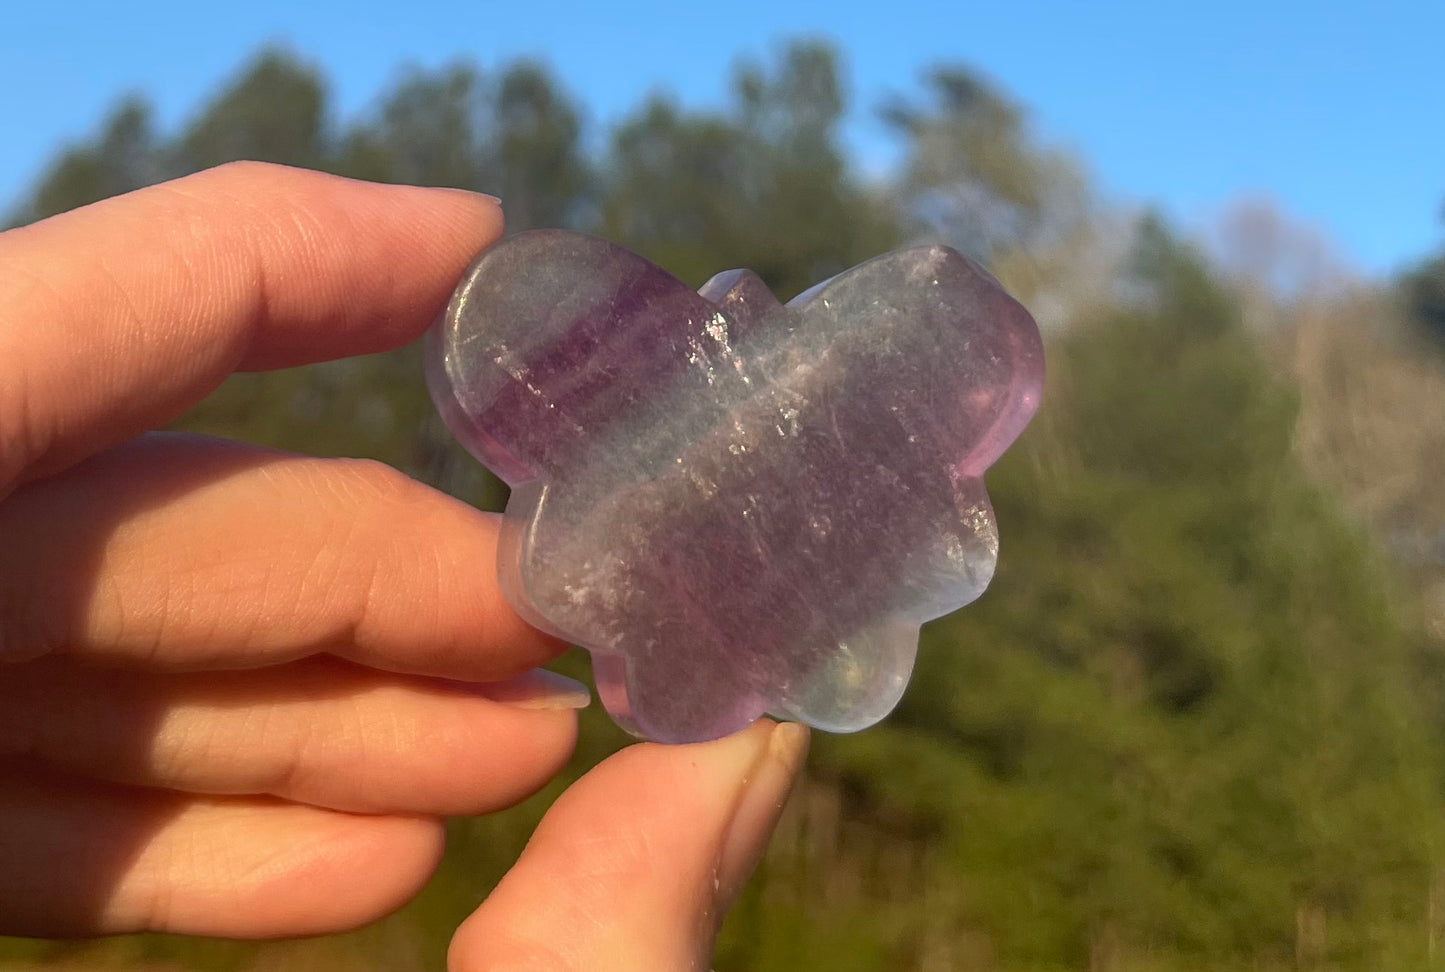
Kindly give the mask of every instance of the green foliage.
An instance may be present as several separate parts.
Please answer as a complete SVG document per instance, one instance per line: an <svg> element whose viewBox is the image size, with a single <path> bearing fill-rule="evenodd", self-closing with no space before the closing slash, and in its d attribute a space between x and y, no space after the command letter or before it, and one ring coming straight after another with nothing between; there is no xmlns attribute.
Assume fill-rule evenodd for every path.
<svg viewBox="0 0 1445 972"><path fill-rule="evenodd" d="M837 127L845 104L834 53L823 45L803 44L790 48L770 70L751 64L736 72L732 104L726 112L684 112L665 99L653 99L622 122L613 135L603 199L602 231L659 263L696 286L720 270L745 266L755 270L784 300L866 258L895 245L901 237L890 213L852 176L839 144Z"/></svg>
<svg viewBox="0 0 1445 972"><path fill-rule="evenodd" d="M483 82L475 66L458 64L434 73L410 72L383 101L373 116L353 127L341 151L342 169L357 178L469 189L482 183L486 175L480 147L485 109Z"/></svg>
<svg viewBox="0 0 1445 972"><path fill-rule="evenodd" d="M1408 311L1422 329L1439 341L1445 342L1445 255L1440 255L1425 263L1406 275L1403 280L1403 288Z"/></svg>
<svg viewBox="0 0 1445 972"><path fill-rule="evenodd" d="M588 220L595 178L589 161L581 153L582 120L578 110L539 64L523 62L508 66L494 81L469 64L456 64L432 73L414 71L405 75L372 116L354 125L339 146L334 167L345 174L370 180L456 187L492 193L503 198L510 230L544 226L579 226Z"/></svg>
<svg viewBox="0 0 1445 972"><path fill-rule="evenodd" d="M1045 410L989 477L1003 538L999 574L981 602L926 628L916 678L896 715L859 736L818 738L809 781L720 941L716 968L732 972L807 969L853 972L936 968L1172 970L1424 968L1441 881L1440 679L1370 544L1302 473L1294 454L1295 393L1268 368L1230 290L1157 218L1138 225L1135 251L1111 305L1052 338ZM265 52L172 139L155 133L144 101L126 101L91 140L64 153L18 214L24 222L230 157L267 158L377 179L498 191L514 226L588 226L642 251L694 284L727 267L753 266L784 298L911 235L932 233L989 259L1035 243L1077 215L1073 170L1033 142L1018 106L964 68L937 71L918 97L893 99L884 115L906 145L905 168L888 186L866 185L841 148L837 126L848 106L835 52L811 42L738 70L723 110L690 111L657 97L612 130L603 159L589 157L583 112L540 65L519 62L492 74L467 63L403 75L366 115L338 128L319 73L282 52ZM501 488L451 443L426 401L416 350L230 380L180 426L313 453L378 457L482 506L499 504ZM143 936L94 947L0 944L0 959L180 963L192 969L441 967L448 933L500 877L559 788L625 741L600 713L591 711L572 767L545 793L510 813L452 824L450 856L419 901L381 925L322 943L254 946ZM1439 266L1410 284L1428 318Z"/></svg>
<svg viewBox="0 0 1445 972"><path fill-rule="evenodd" d="M54 163L11 222L25 223L133 190L161 180L165 174L157 153L149 103L133 95L121 102L112 113L92 143L68 148Z"/></svg>
<svg viewBox="0 0 1445 972"><path fill-rule="evenodd" d="M898 209L912 232L937 238L986 263L1010 249L1036 245L1078 216L1073 204L1077 178L1067 160L1036 145L1031 138L1022 109L978 74L959 66L936 69L928 76L926 98L895 97L882 107L882 119L906 142L907 158L896 191Z"/></svg>
<svg viewBox="0 0 1445 972"><path fill-rule="evenodd" d="M496 124L490 138L496 174L495 189L508 204L507 219L513 228L580 225L590 221L588 209L592 208L595 175L580 153L581 120L578 113L540 65L525 62L506 69L498 82L495 105Z"/></svg>
<svg viewBox="0 0 1445 972"><path fill-rule="evenodd" d="M970 889L962 915L986 930L1003 967L1088 967L1100 954L1167 954L1189 963L1239 967L1295 954L1301 914L1327 913L1331 930L1321 960L1368 968L1385 944L1409 942L1422 963L1428 891L1438 864L1438 754L1412 686L1408 635L1392 613L1386 578L1363 540L1301 475L1291 451L1292 403L1240 329L1231 303L1196 258L1156 227L1141 243L1141 273L1151 292L1148 310L1124 309L1083 325L1053 345L1045 412L990 477L1003 535L1000 572L981 603L929 627L911 690L889 724L858 739L822 741L820 765L853 782L872 816L904 818L935 850L932 866L957 876Z"/></svg>
<svg viewBox="0 0 1445 972"><path fill-rule="evenodd" d="M263 52L236 80L202 110L173 148L178 171L196 171L240 158L313 168L323 165L328 151L325 86L317 70L278 50Z"/></svg>

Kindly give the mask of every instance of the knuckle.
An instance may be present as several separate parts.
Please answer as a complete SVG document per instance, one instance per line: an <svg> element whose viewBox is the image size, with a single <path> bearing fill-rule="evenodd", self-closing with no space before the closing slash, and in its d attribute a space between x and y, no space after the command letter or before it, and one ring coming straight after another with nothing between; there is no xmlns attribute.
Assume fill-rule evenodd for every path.
<svg viewBox="0 0 1445 972"><path fill-rule="evenodd" d="M405 508L415 504L423 487L400 471L385 463L371 459L337 459L338 484L353 500L370 505L375 504Z"/></svg>
<svg viewBox="0 0 1445 972"><path fill-rule="evenodd" d="M228 182L247 184L260 180L272 180L283 175L289 171L288 167L272 163L253 160L236 160L222 163L202 173L202 177Z"/></svg>
<svg viewBox="0 0 1445 972"><path fill-rule="evenodd" d="M43 419L50 413L40 406L47 392L28 364L34 356L26 353L27 336L33 331L24 324L36 325L64 320L66 313L65 301L57 290L39 275L5 259L4 252L0 250L0 322L12 322L18 325L11 329L0 329L0 360L10 363L4 380L0 382L0 498L8 493L29 465L46 453L56 430Z"/></svg>

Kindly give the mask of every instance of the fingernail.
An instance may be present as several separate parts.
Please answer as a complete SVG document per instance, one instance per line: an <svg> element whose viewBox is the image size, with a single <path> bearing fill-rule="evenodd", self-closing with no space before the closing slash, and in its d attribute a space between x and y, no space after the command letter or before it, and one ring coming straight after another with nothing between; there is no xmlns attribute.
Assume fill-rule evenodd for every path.
<svg viewBox="0 0 1445 972"><path fill-rule="evenodd" d="M490 700L513 707L531 710L575 710L585 708L590 704L591 698L588 688L580 682L546 669L536 669L502 681L474 684L473 690Z"/></svg>
<svg viewBox="0 0 1445 972"><path fill-rule="evenodd" d="M720 914L733 901L761 859L791 791L804 765L809 744L809 731L802 724L783 722L774 726L759 756L749 773L725 834L718 865L715 896Z"/></svg>
<svg viewBox="0 0 1445 972"><path fill-rule="evenodd" d="M487 200L500 208L503 205L501 199L495 195L463 189L451 187L429 187L436 191L458 194L471 198L478 198Z"/></svg>

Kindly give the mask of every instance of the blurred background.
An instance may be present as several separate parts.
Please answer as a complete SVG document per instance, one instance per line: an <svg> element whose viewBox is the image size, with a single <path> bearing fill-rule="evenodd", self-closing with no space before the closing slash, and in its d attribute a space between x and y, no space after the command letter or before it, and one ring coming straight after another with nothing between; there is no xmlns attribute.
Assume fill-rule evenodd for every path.
<svg viewBox="0 0 1445 972"><path fill-rule="evenodd" d="M998 577L980 602L926 628L916 676L898 712L859 736L820 738L770 854L722 933L718 972L940 972L1431 969L1445 965L1445 498L1445 138L1439 4L1214 3L1176 14L1153 4L740 1L689 12L641 0L500 7L454 3L47 5L0 1L0 221L12 226L231 159L264 159L376 180L468 187L502 196L512 230L556 225L598 233L640 251L695 286L722 268L752 266L784 298L871 255L917 240L940 239L982 260L1037 316L1048 340L1049 383L1042 413L989 477L1003 541ZM79 944L0 940L0 970L439 970L450 931L493 886L565 779L512 813L454 823L444 867L415 904L379 924L339 938L254 945L145 936ZM483 507L503 502L501 487L450 442L426 399L416 350L231 380L180 426L317 454L378 457ZM586 715L573 777L626 740L596 710Z"/></svg>

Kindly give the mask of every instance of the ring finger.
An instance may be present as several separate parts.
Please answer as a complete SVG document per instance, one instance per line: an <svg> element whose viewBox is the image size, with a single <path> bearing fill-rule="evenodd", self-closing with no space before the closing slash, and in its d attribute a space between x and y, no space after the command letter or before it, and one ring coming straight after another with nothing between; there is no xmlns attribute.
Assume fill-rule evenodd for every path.
<svg viewBox="0 0 1445 972"><path fill-rule="evenodd" d="M264 799L192 797L33 774L6 774L0 792L0 923L6 933L49 937L123 933L147 930L230 937L293 936L339 931L376 918L408 901L432 872L442 850L442 826L435 818L360 816Z"/></svg>

